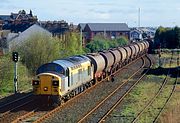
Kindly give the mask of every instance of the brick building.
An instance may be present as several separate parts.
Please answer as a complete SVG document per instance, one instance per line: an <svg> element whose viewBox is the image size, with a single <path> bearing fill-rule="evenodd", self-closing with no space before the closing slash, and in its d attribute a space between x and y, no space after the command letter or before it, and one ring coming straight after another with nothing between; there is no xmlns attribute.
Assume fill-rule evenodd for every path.
<svg viewBox="0 0 180 123"><path fill-rule="evenodd" d="M107 38L112 39L117 38L123 36L128 38L126 39L130 39L130 29L129 29L127 24L123 23L90 23L84 24L86 23L80 23L78 26L79 31L82 31L83 33L83 39L85 43L90 41L93 40L94 36L103 36Z"/></svg>
<svg viewBox="0 0 180 123"><path fill-rule="evenodd" d="M37 23L37 16L33 16L33 14L31 10L30 11L28 15L25 10L21 10L17 13L12 13L9 15L0 15L0 29L5 30L11 30L11 32L18 33L18 32L22 32L34 24Z"/></svg>
<svg viewBox="0 0 180 123"><path fill-rule="evenodd" d="M46 29L50 32L52 33L52 35L57 37L61 39L63 39L65 35L65 33L69 31L70 29L70 27L66 21L62 20L63 21L40 21L38 22L40 26L41 26Z"/></svg>

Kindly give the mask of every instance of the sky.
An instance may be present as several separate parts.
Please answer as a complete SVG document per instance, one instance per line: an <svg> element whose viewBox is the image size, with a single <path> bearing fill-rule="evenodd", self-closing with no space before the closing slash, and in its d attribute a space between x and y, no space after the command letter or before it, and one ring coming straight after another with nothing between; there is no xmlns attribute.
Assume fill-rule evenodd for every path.
<svg viewBox="0 0 180 123"><path fill-rule="evenodd" d="M17 13L18 11L23 9L29 13L30 10L32 10L34 15L37 15L38 19L42 21L48 20L52 21L57 20L64 20L68 22L68 23L72 22L73 24L84 23L127 23L129 27L138 27L138 11L140 7L140 26L145 27L156 27L160 26L169 27L180 26L180 0L0 0L0 15L8 15L12 12Z"/></svg>

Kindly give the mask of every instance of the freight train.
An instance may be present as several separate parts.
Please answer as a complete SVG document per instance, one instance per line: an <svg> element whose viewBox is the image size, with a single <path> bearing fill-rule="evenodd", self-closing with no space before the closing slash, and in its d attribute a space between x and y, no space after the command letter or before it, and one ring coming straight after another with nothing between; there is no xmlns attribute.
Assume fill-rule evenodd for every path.
<svg viewBox="0 0 180 123"><path fill-rule="evenodd" d="M123 66L127 64L137 58L147 53L149 45L150 44L146 41L142 41L144 42L136 42L124 47L120 47L103 51L96 53L91 53L84 55L78 55L58 60L53 61L49 63L44 64L37 69L35 78L32 80L33 90L34 93L36 97L43 97L48 98L52 102L58 104L60 104L65 101L73 97L82 92L86 89L90 87L100 81L109 77Z"/></svg>

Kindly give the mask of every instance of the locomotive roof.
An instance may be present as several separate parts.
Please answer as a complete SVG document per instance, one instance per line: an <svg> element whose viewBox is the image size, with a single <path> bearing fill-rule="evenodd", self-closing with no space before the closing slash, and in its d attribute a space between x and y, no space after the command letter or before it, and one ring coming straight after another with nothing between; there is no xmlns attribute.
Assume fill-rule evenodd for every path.
<svg viewBox="0 0 180 123"><path fill-rule="evenodd" d="M58 64L64 68L65 70L69 67L71 67L73 69L80 66L81 63L86 62L91 60L85 56L81 55L77 55L79 56L74 56L63 59L57 60L52 62Z"/></svg>
<svg viewBox="0 0 180 123"><path fill-rule="evenodd" d="M40 73L53 71L59 73L57 72L62 72L60 73L65 74L65 72L69 66L70 67L75 68L80 66L81 63L86 62L91 60L88 57L81 55L77 56L75 56L63 59L52 61L54 62L44 64L38 68L37 72L35 73L39 74Z"/></svg>
<svg viewBox="0 0 180 123"><path fill-rule="evenodd" d="M63 59L57 60L52 62L58 64L64 67L64 68L71 67L78 65L79 65L84 62L90 61L91 60L87 57L82 55L77 55L79 56L74 56Z"/></svg>

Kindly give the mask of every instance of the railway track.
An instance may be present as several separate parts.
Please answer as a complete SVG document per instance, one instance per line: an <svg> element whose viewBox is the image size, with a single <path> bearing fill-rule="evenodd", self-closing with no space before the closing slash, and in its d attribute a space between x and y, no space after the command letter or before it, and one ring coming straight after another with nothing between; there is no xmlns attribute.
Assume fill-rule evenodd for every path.
<svg viewBox="0 0 180 123"><path fill-rule="evenodd" d="M13 121L11 122L14 123L19 123L24 122L22 123L27 122L34 122L40 117L41 117L47 113L51 110L53 110L53 107L47 107L45 104L44 106L40 106L32 110L24 115L20 117L19 117Z"/></svg>
<svg viewBox="0 0 180 123"><path fill-rule="evenodd" d="M32 110L37 107L37 106L34 100L32 100L34 99L30 100L20 105L19 105L16 107L10 110L5 112L1 115L0 122L1 123L1 122L4 123L4 122L9 123L13 121L15 119L25 114L31 110Z"/></svg>
<svg viewBox="0 0 180 123"><path fill-rule="evenodd" d="M28 93L27 95L17 99L11 102L5 104L1 106L0 111L0 123L3 122L3 123L6 122L10 122L17 117L25 113L27 108L25 108L29 105L32 105L33 100L33 96L32 93Z"/></svg>
<svg viewBox="0 0 180 123"><path fill-rule="evenodd" d="M26 120L26 122L30 121L35 123L40 122L41 122L52 115L56 112L63 108L63 106L64 108L69 101L69 103L74 100L72 99L70 100L58 107L54 109L46 109L46 107L39 109L40 108L31 111L20 117L14 120L13 123L21 122L25 122ZM95 87L93 86L92 87L88 89L82 93L74 97L74 99L79 97L80 96L84 93L86 93ZM123 66L123 68L116 72L115 74L119 72L121 70L125 68ZM95 86L97 86L99 84L98 82ZM133 63L134 61L133 62L129 64L129 65Z"/></svg>
<svg viewBox="0 0 180 123"><path fill-rule="evenodd" d="M170 67L164 80L161 86L156 94L145 106L137 115L133 120L132 123L136 123L138 120L149 107L150 109L150 107L155 101L156 100L158 99L156 98L160 98L162 93L163 93L163 91L165 88L168 82L168 78L169 78L171 71L170 73L171 64L173 56L173 52L172 51L172 56L171 58L169 67ZM167 99L163 105L160 109L158 113L155 118L154 117L153 123L157 122L158 119L160 115L164 109L167 103L168 103L172 96L175 91L177 83L178 77L178 71L177 69L177 74L174 84L172 88L172 90L168 97L167 98ZM177 65L179 62L179 61L177 61ZM177 59L179 60L179 58Z"/></svg>
<svg viewBox="0 0 180 123"><path fill-rule="evenodd" d="M133 88L143 77L146 73L146 71L142 76L137 74L142 70L145 65L145 60L144 63L142 67L126 80L120 85L118 86L116 90L115 90L108 96L103 100L95 107L91 110L85 115L84 114L83 118L78 121L78 123L87 122L104 122L105 119L114 109L128 94ZM132 79L133 77L133 81Z"/></svg>
<svg viewBox="0 0 180 123"><path fill-rule="evenodd" d="M168 98L163 106L156 117L155 118L153 122L156 123L158 119L162 113L166 106L169 102L175 91L178 83L179 72L178 68L179 69L178 67L177 70L177 74L176 72L177 76L176 74L176 79L173 85L172 91L171 92ZM179 58L179 53L178 51L177 65L179 67L179 60L180 56Z"/></svg>
<svg viewBox="0 0 180 123"><path fill-rule="evenodd" d="M0 106L0 113L4 112L4 110L11 109L13 107L14 108L17 104L18 106L18 102L23 103L22 101L24 101L28 98L32 97L33 95L31 91L30 93L28 93L24 96L23 96L11 101Z"/></svg>

